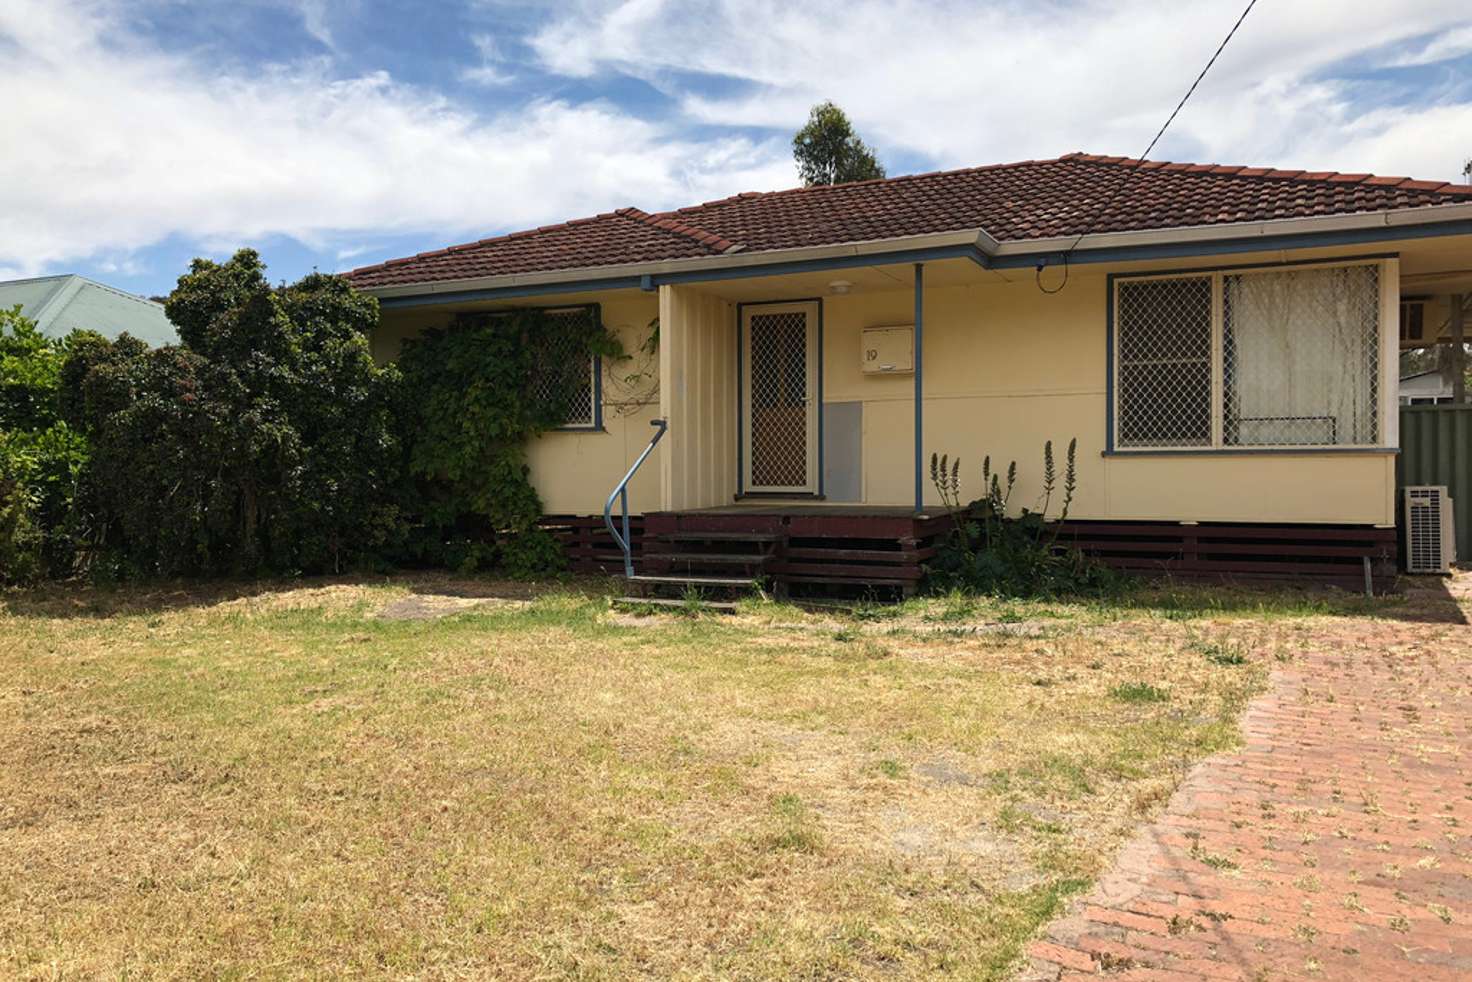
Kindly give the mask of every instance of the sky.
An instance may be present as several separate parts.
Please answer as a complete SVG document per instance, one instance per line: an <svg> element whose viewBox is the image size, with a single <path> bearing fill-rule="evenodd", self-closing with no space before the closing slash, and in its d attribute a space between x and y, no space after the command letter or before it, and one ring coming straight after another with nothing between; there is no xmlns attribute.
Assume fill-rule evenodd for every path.
<svg viewBox="0 0 1472 982"><path fill-rule="evenodd" d="M276 280L341 269L630 205L653 211L798 183L789 142L813 103L831 98L846 110L892 175L1083 152L1139 156L1240 12L1245 0L1165 0L966 2L955 0L421 0L0 0L0 109L6 122L0 161L0 279L74 271L144 295L167 293L194 256L222 259L244 245L259 250ZM1472 150L1472 5L1460 0L1261 0L1152 156L1159 159L1336 170L1457 181Z"/></svg>

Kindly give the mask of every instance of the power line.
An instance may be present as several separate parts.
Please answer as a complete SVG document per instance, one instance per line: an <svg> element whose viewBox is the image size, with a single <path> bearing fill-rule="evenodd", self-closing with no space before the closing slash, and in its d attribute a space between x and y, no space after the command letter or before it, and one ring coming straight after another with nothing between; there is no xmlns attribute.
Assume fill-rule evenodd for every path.
<svg viewBox="0 0 1472 982"><path fill-rule="evenodd" d="M1137 159L1143 161L1148 159L1149 155L1208 73L1258 1L1250 0L1208 61L1144 151ZM1066 286L1068 279L1068 257L1108 210L1133 174L1133 168L1126 168L1119 183L1092 219L1063 253L1064 279L1056 289L1049 290L1041 285L1041 273L1044 265L1041 261L1036 270L1036 277L1039 289L1050 294L1059 292Z"/></svg>

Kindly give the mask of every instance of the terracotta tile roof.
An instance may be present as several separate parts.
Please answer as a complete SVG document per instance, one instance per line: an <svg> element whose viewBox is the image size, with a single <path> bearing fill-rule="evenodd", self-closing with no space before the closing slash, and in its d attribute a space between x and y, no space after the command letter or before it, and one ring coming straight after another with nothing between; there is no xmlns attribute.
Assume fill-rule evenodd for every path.
<svg viewBox="0 0 1472 982"><path fill-rule="evenodd" d="M693 229L673 216L653 216L632 207L612 212L453 246L354 270L345 274L356 286L365 287L464 279L475 277L593 267L669 259L718 255L734 247L721 237Z"/></svg>
<svg viewBox="0 0 1472 982"><path fill-rule="evenodd" d="M1181 228L1413 208L1472 201L1472 186L1371 175L1139 160L1074 153L1052 160L1028 161L824 187L746 193L654 216L633 208L364 267L346 274L359 288L616 265L866 241L981 228L1000 241L1040 239L1094 233Z"/></svg>

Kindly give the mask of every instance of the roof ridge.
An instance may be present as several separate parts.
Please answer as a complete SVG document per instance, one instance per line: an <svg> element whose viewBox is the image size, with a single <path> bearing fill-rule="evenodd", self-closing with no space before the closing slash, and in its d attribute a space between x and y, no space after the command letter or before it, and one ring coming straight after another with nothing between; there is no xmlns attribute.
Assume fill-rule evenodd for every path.
<svg viewBox="0 0 1472 982"><path fill-rule="evenodd" d="M102 289L119 296L146 305L163 309L163 304L142 295L133 293L111 285L80 274L70 274L75 276L84 283Z"/></svg>
<svg viewBox="0 0 1472 982"><path fill-rule="evenodd" d="M1346 173L1238 165L1202 164L1090 154L1079 151L1065 155L1059 161L1128 168L1287 181L1300 181L1334 185L1353 184L1455 195L1472 195L1472 186L1447 182L1420 180L1399 176L1378 176L1371 173Z"/></svg>
<svg viewBox="0 0 1472 982"><path fill-rule="evenodd" d="M675 213L670 212L651 214L633 206L617 210L616 214L633 219L647 225L691 239L716 252L723 254L739 251L743 246L726 238L674 217Z"/></svg>
<svg viewBox="0 0 1472 982"><path fill-rule="evenodd" d="M60 280L80 275L73 273L59 273L57 274L46 274L35 276L4 280L0 280L0 285L11 285L33 283L49 280Z"/></svg>
<svg viewBox="0 0 1472 982"><path fill-rule="evenodd" d="M1052 158L1031 159L955 168L840 183L830 185L820 184L786 188L769 191L746 191L725 197L682 207L661 214L667 215L683 214L734 201L778 196L828 192L867 185L892 185L912 181L953 176L957 175L1064 162L1070 158L1073 154Z"/></svg>

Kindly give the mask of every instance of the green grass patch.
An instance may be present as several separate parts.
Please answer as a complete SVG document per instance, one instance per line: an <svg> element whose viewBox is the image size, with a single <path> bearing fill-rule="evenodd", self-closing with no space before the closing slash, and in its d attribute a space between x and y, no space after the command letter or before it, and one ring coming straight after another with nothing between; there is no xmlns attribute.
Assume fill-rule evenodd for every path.
<svg viewBox="0 0 1472 982"><path fill-rule="evenodd" d="M1142 682L1130 682L1117 685L1110 689L1110 695L1116 700L1126 703L1159 703L1169 701L1169 694L1164 690L1151 684Z"/></svg>

